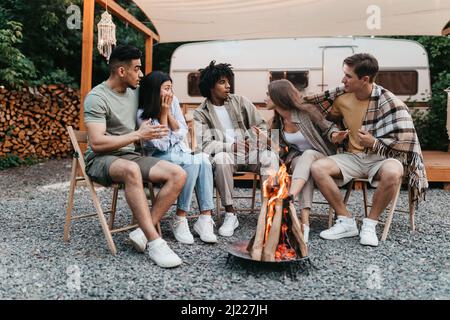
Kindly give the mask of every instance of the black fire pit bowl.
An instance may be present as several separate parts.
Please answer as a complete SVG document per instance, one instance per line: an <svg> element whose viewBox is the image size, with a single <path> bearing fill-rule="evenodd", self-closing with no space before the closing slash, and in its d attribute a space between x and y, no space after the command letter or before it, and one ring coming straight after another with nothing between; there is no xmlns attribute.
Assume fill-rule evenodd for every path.
<svg viewBox="0 0 450 320"><path fill-rule="evenodd" d="M309 257L306 257L289 260L273 261L263 261L253 260L247 250L249 240L241 240L233 242L229 245L228 250L227 264L237 261L242 262L239 264L254 267L268 268L276 270L289 271L291 278L294 279L296 278L296 274L300 272L307 272L308 274L311 269L315 268L312 263Z"/></svg>

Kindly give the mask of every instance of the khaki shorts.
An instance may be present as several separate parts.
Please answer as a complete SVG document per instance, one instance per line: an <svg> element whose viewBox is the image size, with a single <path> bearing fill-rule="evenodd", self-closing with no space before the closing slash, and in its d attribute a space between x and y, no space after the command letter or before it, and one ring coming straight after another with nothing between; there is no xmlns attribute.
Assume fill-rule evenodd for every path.
<svg viewBox="0 0 450 320"><path fill-rule="evenodd" d="M104 186L108 186L114 183L111 178L109 174L109 169L111 165L115 160L119 159L123 159L131 161L137 163L140 169L143 181L148 181L150 169L161 160L153 157L143 156L139 153L130 151L128 152L117 152L112 155L101 155L97 154L94 156L86 160L86 171L87 175L91 178L91 180Z"/></svg>
<svg viewBox="0 0 450 320"><path fill-rule="evenodd" d="M401 162L393 158L385 158L376 154L372 154L360 153L356 154L347 152L345 153L338 154L327 157L335 161L341 172L344 179L335 179L338 186L343 186L355 178L368 179L370 184L374 187L377 187L378 183L374 178L383 164L387 161L397 161L400 165Z"/></svg>

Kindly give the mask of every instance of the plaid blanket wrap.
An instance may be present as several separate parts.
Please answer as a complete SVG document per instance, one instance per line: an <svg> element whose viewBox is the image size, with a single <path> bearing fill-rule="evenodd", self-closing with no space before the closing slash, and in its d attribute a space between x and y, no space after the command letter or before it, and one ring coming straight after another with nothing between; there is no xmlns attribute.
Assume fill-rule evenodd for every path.
<svg viewBox="0 0 450 320"><path fill-rule="evenodd" d="M425 167L419 141L408 107L398 98L392 93L386 89L374 83L367 112L363 121L362 128L372 134L376 140L374 147L374 151L381 156L388 158L394 158L400 161L403 165L405 169L405 176L411 189L413 202L417 205L421 200L425 200L425 191L428 186ZM332 90L328 90L322 93L304 97L305 102L316 104L325 116L331 109L334 100L339 96L345 93L343 86Z"/></svg>

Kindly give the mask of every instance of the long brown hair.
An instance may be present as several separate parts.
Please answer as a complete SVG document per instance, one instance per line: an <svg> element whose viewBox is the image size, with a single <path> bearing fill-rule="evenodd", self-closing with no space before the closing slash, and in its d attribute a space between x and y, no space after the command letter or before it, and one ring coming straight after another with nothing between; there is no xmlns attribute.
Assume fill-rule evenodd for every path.
<svg viewBox="0 0 450 320"><path fill-rule="evenodd" d="M313 122L317 122L323 119L322 115L315 105L308 104L304 103L301 94L294 86L290 81L285 79L277 80L271 82L268 87L268 92L271 99L275 105L283 109L288 110L298 110L306 112L309 115Z"/></svg>

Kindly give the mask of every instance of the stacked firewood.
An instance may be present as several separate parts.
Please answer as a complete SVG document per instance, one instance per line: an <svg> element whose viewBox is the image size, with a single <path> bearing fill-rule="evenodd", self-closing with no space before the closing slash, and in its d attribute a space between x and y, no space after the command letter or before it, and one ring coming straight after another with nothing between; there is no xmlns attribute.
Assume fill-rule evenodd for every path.
<svg viewBox="0 0 450 320"><path fill-rule="evenodd" d="M0 159L9 155L16 155L23 159L34 156L40 159L65 157L70 153L71 149L70 141L65 128L69 125L79 128L80 96L79 91L62 85L44 85L37 88L24 88L20 90L7 90L0 87Z"/></svg>

